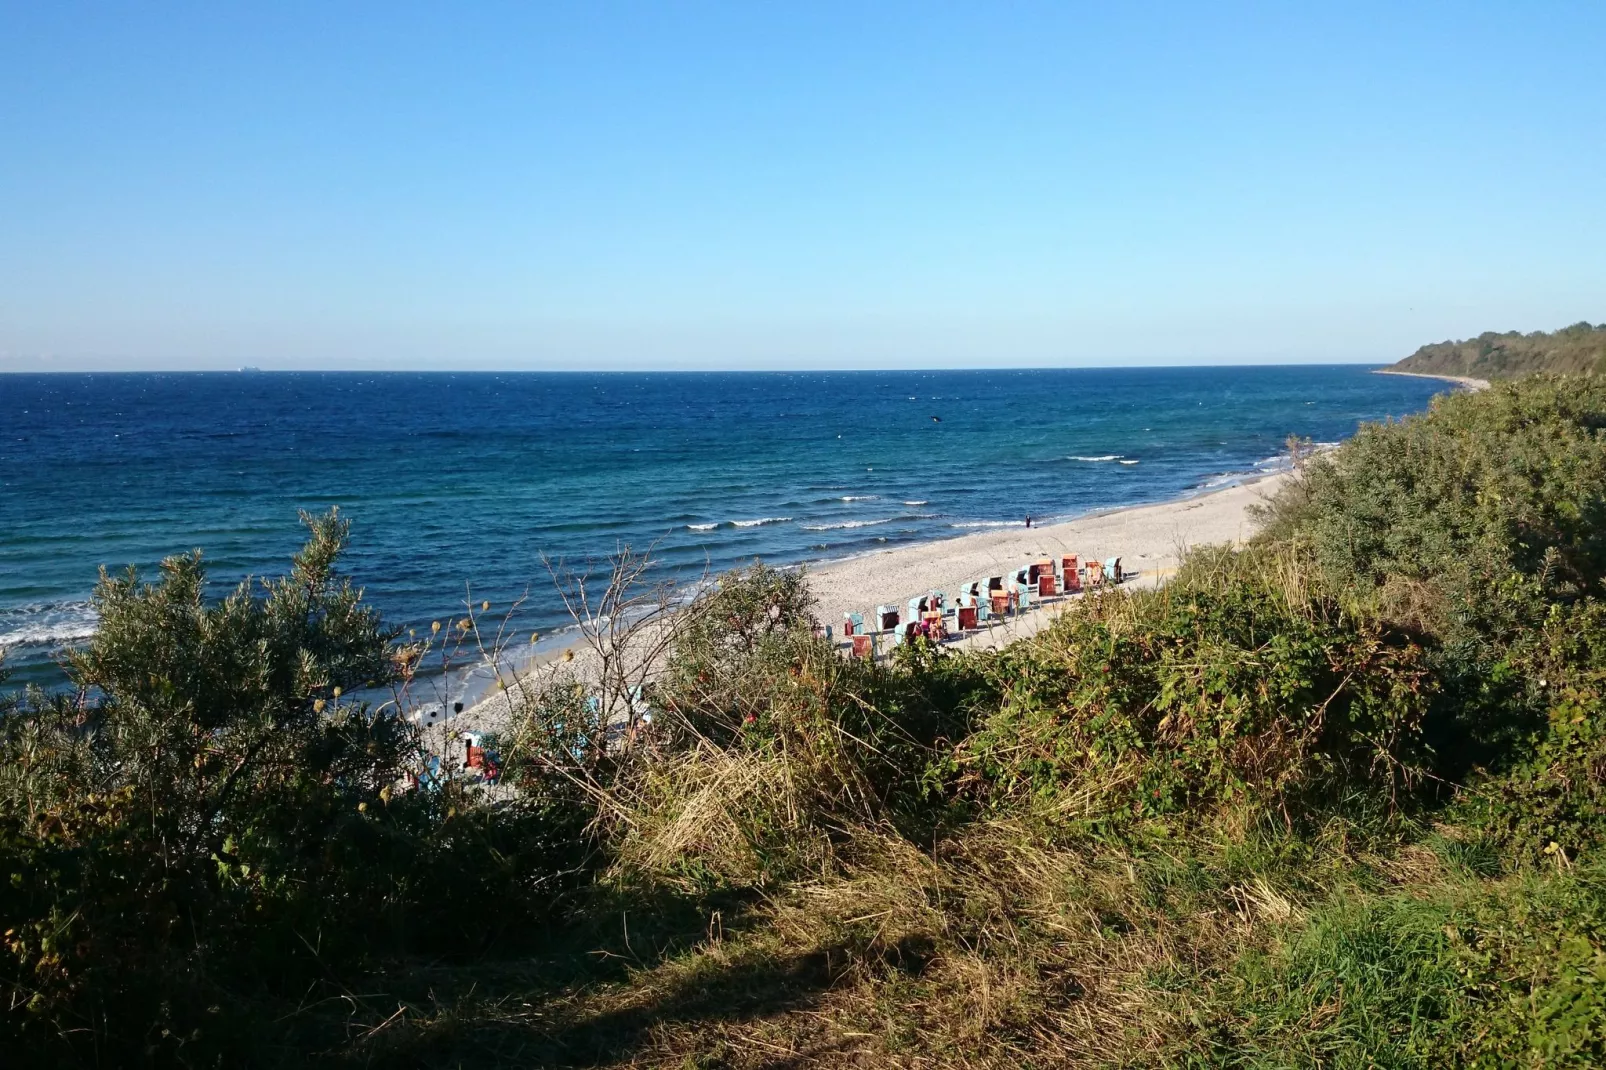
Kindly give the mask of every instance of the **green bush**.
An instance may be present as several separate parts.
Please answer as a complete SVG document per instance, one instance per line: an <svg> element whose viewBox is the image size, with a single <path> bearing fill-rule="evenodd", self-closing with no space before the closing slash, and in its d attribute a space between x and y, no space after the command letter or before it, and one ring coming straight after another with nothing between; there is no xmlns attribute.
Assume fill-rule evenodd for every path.
<svg viewBox="0 0 1606 1070"><path fill-rule="evenodd" d="M1174 584L1156 593L1114 593L1081 601L1041 637L1007 648L991 667L1004 701L950 761L956 784L997 806L1027 803L1087 829L1191 814L1237 800L1290 812L1366 789L1389 800L1414 787L1430 758L1422 744L1423 723L1436 687L1419 646L1408 637L1355 621L1329 602L1272 586L1269 556L1197 558Z"/></svg>
<svg viewBox="0 0 1606 1070"><path fill-rule="evenodd" d="M1606 886L1598 870L1528 876L1490 884L1444 882L1427 898L1393 894L1367 900L1340 893L1266 951L1251 951L1222 979L1192 994L1199 1029L1172 1057L1181 1065L1253 1067L1597 1067L1606 1056Z"/></svg>
<svg viewBox="0 0 1606 1070"><path fill-rule="evenodd" d="M0 721L0 913L7 931L0 995L12 1009L5 1030L44 1059L203 1061L209 1053L250 1049L255 1019L241 1008L301 998L313 986L357 973L379 953L481 941L500 919L538 915L537 882L574 849L557 822L475 808L452 786L439 795L398 790L420 755L409 725L349 699L351 691L384 683L391 674L391 632L333 567L348 532L334 514L307 521L311 537L287 576L258 586L248 580L220 602L209 603L199 554L168 559L157 583L104 575L94 595L100 630L68 660L78 695L36 700Z"/></svg>

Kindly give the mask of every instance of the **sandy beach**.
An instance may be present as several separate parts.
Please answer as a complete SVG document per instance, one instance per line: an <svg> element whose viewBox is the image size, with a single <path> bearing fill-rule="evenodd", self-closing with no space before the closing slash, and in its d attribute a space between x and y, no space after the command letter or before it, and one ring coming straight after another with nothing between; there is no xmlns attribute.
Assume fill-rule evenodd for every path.
<svg viewBox="0 0 1606 1070"><path fill-rule="evenodd" d="M1107 562L1119 554L1125 570L1139 574L1131 582L1152 586L1174 571L1186 548L1210 544L1239 544L1255 532L1247 510L1251 505L1266 500L1289 476L1278 472L1198 496L1145 506L1124 508L1027 529L1021 524L953 538L894 548L810 567L809 582L818 600L817 617L839 630L846 611L871 612L878 603L903 607L908 599L936 588L954 594L964 582L1009 573L1034 561L1071 554ZM1035 632L1063 602L976 634L956 646L997 646Z"/></svg>
<svg viewBox="0 0 1606 1070"><path fill-rule="evenodd" d="M1378 369L1373 374L1403 376L1407 377L1433 379L1454 383L1472 392L1476 392L1489 389L1491 383L1487 380L1471 377L1437 374L1408 372L1391 369Z"/></svg>

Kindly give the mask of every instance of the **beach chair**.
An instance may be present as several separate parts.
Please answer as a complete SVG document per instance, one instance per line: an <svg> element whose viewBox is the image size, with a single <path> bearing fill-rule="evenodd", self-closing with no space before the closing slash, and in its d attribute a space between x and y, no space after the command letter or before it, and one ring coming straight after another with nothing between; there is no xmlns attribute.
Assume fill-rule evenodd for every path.
<svg viewBox="0 0 1606 1070"><path fill-rule="evenodd" d="M1109 568L1109 578L1111 582L1118 585L1122 583L1125 577L1120 556L1116 556L1111 562Z"/></svg>
<svg viewBox="0 0 1606 1070"><path fill-rule="evenodd" d="M961 632L975 630L979 624L977 599L974 595L969 593L960 595L958 602L956 618L957 630Z"/></svg>
<svg viewBox="0 0 1606 1070"><path fill-rule="evenodd" d="M896 630L899 623L900 617L898 610L894 606L878 605L875 612L875 619L879 631Z"/></svg>
<svg viewBox="0 0 1606 1070"><path fill-rule="evenodd" d="M1016 600L1015 609L1017 614L1024 612L1032 606L1034 600L1032 586L1027 577L1029 575L1028 570L1022 569L1016 574Z"/></svg>
<svg viewBox="0 0 1606 1070"><path fill-rule="evenodd" d="M1082 587L1077 555L1065 555L1062 559L1062 572L1064 592L1068 594L1080 591Z"/></svg>
<svg viewBox="0 0 1606 1070"><path fill-rule="evenodd" d="M470 732L462 732L458 738L465 746L462 768L465 770L478 769L483 770L485 757L485 752L482 745L482 739L478 734Z"/></svg>
<svg viewBox="0 0 1606 1070"><path fill-rule="evenodd" d="M1006 615L1010 608L1011 598L1002 576L987 577L984 588L986 600L992 617L1001 618Z"/></svg>
<svg viewBox="0 0 1606 1070"><path fill-rule="evenodd" d="M977 628L990 626L992 615L992 600L984 590L972 601L977 612Z"/></svg>
<svg viewBox="0 0 1606 1070"><path fill-rule="evenodd" d="M442 766L438 756L430 755L425 761L422 769L416 775L417 783L419 791L439 792L442 787Z"/></svg>
<svg viewBox="0 0 1606 1070"><path fill-rule="evenodd" d="M871 660L874 654L871 635L865 634L855 634L852 638L852 657Z"/></svg>
<svg viewBox="0 0 1606 1070"><path fill-rule="evenodd" d="M1084 585L1089 588L1101 587L1104 582L1105 574L1103 564L1096 560L1088 560L1083 567L1084 577Z"/></svg>
<svg viewBox="0 0 1606 1070"><path fill-rule="evenodd" d="M924 599L920 597L909 599L907 606L907 622L912 623L921 621L924 609Z"/></svg>
<svg viewBox="0 0 1606 1070"><path fill-rule="evenodd" d="M1056 597L1059 593L1054 563L1051 559L1045 559L1036 565L1036 590L1039 597L1044 598Z"/></svg>

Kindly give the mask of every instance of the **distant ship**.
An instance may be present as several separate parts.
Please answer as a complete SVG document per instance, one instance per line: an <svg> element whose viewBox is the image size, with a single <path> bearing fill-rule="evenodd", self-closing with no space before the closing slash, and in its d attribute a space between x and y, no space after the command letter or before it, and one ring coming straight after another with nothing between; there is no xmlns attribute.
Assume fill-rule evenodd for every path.
<svg viewBox="0 0 1606 1070"><path fill-rule="evenodd" d="M243 366L238 370L242 373L257 373L261 371L260 367L250 366Z"/></svg>

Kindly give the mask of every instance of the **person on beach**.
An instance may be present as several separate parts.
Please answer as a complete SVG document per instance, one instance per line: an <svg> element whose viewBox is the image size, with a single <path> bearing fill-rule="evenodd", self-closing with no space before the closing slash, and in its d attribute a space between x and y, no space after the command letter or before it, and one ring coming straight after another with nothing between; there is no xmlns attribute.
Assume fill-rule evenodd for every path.
<svg viewBox="0 0 1606 1070"><path fill-rule="evenodd" d="M1030 529L1032 525L1032 518L1030 514L1025 517L1025 528Z"/></svg>

